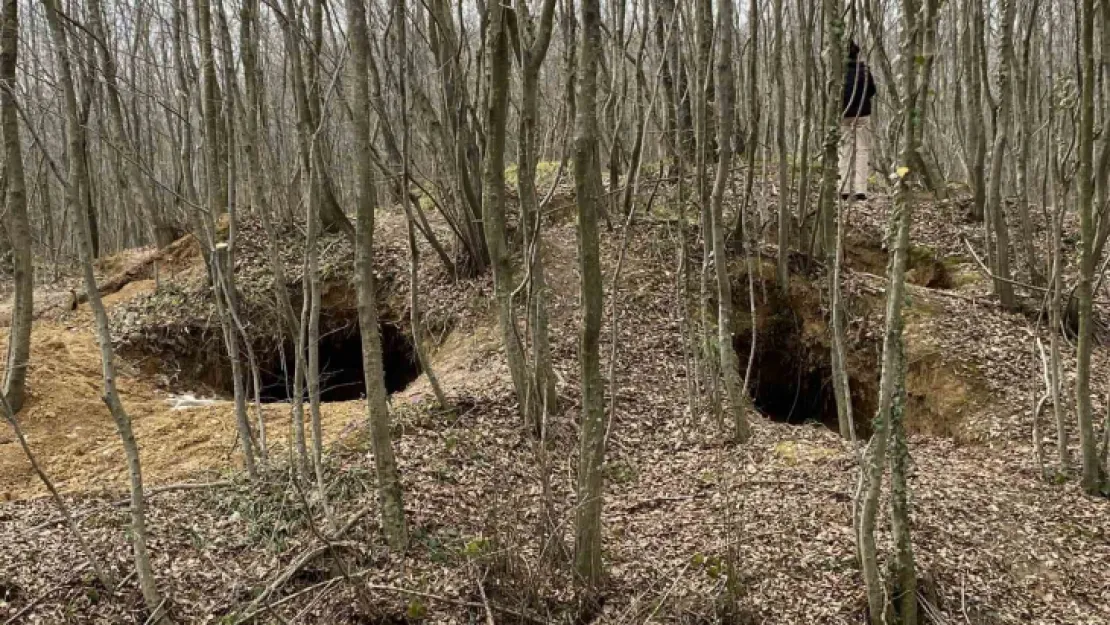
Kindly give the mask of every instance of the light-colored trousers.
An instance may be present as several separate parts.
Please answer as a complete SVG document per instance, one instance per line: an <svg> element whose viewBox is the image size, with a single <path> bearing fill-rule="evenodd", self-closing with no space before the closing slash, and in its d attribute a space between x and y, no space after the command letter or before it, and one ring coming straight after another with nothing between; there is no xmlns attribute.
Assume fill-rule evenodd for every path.
<svg viewBox="0 0 1110 625"><path fill-rule="evenodd" d="M866 194L870 169L869 161L872 136L870 117L842 118L839 151L839 190L841 194Z"/></svg>

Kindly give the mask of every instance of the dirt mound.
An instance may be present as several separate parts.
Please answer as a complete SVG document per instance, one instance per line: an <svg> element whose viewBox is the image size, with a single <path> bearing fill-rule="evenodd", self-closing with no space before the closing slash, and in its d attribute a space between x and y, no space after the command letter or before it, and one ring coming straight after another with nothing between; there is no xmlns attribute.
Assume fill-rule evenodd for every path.
<svg viewBox="0 0 1110 625"><path fill-rule="evenodd" d="M29 398L19 417L33 451L61 490L71 492L98 490L120 491L127 485L121 445L110 415L101 399L102 387L99 350L93 335L84 329L40 321L34 328L29 379ZM120 359L118 383L123 402L134 422L136 437L140 443L144 475L149 484L161 484L221 472L238 466L233 404L222 400L205 407L174 410L158 380L141 372L143 364ZM0 438L0 498L7 500L45 494L42 485L32 473L24 455L8 432ZM335 440L349 423L364 418L364 406L359 402L329 404L323 415L327 440ZM273 453L280 453L285 447L288 431L288 405L276 404L264 406Z"/></svg>

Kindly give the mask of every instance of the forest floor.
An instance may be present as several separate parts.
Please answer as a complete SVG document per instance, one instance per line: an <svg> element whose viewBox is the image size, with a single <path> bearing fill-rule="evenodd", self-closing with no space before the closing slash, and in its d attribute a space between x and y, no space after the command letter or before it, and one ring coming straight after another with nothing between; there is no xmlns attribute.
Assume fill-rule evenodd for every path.
<svg viewBox="0 0 1110 625"><path fill-rule="evenodd" d="M545 228L545 257L551 291L551 330L562 412L551 416L545 453L520 426L502 356L488 278L451 282L426 251L420 293L426 312L432 364L455 408L449 414L434 407L424 375L393 395L396 443L414 546L406 554L389 553L377 535L373 464L364 441L365 404L357 398L323 404L329 524L316 491L288 478L289 403L265 403L272 463L255 485L242 477L231 403L216 374L201 260L187 238L167 254L131 251L100 264L103 282L130 275L107 299L121 351L119 387L135 425L149 498L151 549L158 581L178 622L229 623L573 622L576 608L564 558L573 536L578 401L576 244L574 221L555 220ZM718 418L690 399L676 252L683 230L662 198L647 216L602 237L607 298L602 371L615 373L616 408L607 450L604 537L607 578L598 623L862 623L865 604L850 521L857 476L855 450L825 426L829 397L821 267L796 267L787 293L774 293L770 248L753 263L757 321L749 320L748 265L739 253L733 260L740 348L755 346L753 393L754 438L743 445L730 444ZM963 222L957 202L920 203L907 314L914 543L923 583L921 595L934 623L1110 623L1110 501L1084 496L1073 479L1045 480L1033 452L1034 405L1044 389L1033 337L1046 335L1033 314L1001 312L963 239L981 250L981 227ZM115 429L102 401L99 357L87 305L69 311L68 283L42 289L33 336L28 403L19 417L32 447L69 502L95 554L123 581L113 593L100 590L9 431L0 431L0 623L144 623L146 614L132 576L126 532L125 473ZM868 420L882 320L884 198L875 198L852 211L845 287L857 420ZM408 287L401 216L381 215L378 261L383 323L404 327ZM325 245L326 302L337 336L350 337L349 248ZM248 235L237 272L248 308L267 299L265 262ZM1056 431L1049 408L1037 420L1048 465L1054 465ZM214 399L209 405L175 410L171 399L187 392ZM552 538L538 531L546 499L559 529ZM290 291L300 290L296 249L290 247ZM629 247L615 291L611 288L624 236ZM1096 376L1096 406L1103 415L1107 379ZM1094 371L1105 372L1110 349L1098 347ZM257 316L259 336L270 331L261 311Z"/></svg>

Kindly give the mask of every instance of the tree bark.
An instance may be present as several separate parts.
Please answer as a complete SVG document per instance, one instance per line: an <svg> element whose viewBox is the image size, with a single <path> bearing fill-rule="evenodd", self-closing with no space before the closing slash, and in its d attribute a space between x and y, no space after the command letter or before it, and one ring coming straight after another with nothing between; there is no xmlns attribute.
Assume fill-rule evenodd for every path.
<svg viewBox="0 0 1110 625"><path fill-rule="evenodd" d="M236 422L246 471L253 480L257 475L253 445L253 437L247 413L247 399L239 340L233 319L237 305L234 283L235 216L230 199L233 186L229 184L228 149L224 139L231 134L222 121L224 101L218 81L212 36L212 11L208 0L199 0L196 9L201 61L202 113L205 131L205 180L207 212L199 220L208 222L205 228L204 253L212 258L209 263L211 285L231 370ZM223 215L228 216L228 236L226 242L217 240L219 225L216 220ZM233 102L230 92L227 100Z"/></svg>
<svg viewBox="0 0 1110 625"><path fill-rule="evenodd" d="M130 509L131 517L130 534L139 585L147 608L152 613L148 621L165 624L172 622L163 610L163 601L157 587L147 548L146 514L139 449L134 437L130 418L123 406L116 388L114 354L107 315L97 287L93 266L93 249L90 225L85 218L87 214L86 198L80 190L87 187L86 171L81 165L80 154L84 143L68 50L67 35L55 0L42 0L52 36L58 69L58 82L62 91L67 151L66 199L77 237L88 303L94 315L101 358L103 379L103 400L114 420L121 440L128 468L131 494Z"/></svg>
<svg viewBox="0 0 1110 625"><path fill-rule="evenodd" d="M394 455L382 359L373 269L373 243L375 191L371 158L370 95L368 76L370 49L364 0L347 0L347 21L350 50L349 101L352 111L353 137L357 160L356 268L359 322L361 331L369 423L377 477L377 485L382 531L393 549L404 549L408 542L399 471Z"/></svg>
<svg viewBox="0 0 1110 625"><path fill-rule="evenodd" d="M402 124L401 166L400 173L402 191L400 200L405 210L407 225L407 239L410 259L410 296L409 301L411 329L413 344L421 369L433 391L438 407L443 410L447 410L449 405L423 345L423 321L421 315L419 301L419 268L420 256L415 234L416 219L415 214L419 207L407 191L411 180L410 167L411 157L410 153L411 131L408 112L408 88L410 68L408 64L406 9L406 0L397 0L395 4L396 16L394 21L397 28L398 69Z"/></svg>
<svg viewBox="0 0 1110 625"><path fill-rule="evenodd" d="M831 356L834 395L837 408L839 433L845 440L853 440L855 436L851 404L850 385L845 355L840 279L839 232L845 227L837 199L837 184L839 168L839 148L842 116L841 95L844 80L843 41L844 25L840 17L842 8L840 0L823 0L826 67L835 69L826 71L824 131L821 186L818 207L829 283L831 318L830 331L833 347Z"/></svg>
<svg viewBox="0 0 1110 625"><path fill-rule="evenodd" d="M3 393L14 415L23 407L26 395L27 368L29 364L33 318L33 294L34 286L30 223L28 215L26 186L17 107L15 99L19 30L18 4L16 0L3 0L0 28L0 117L4 146L4 170L6 193L0 192L0 200L6 199L9 216L8 225L13 262L13 274L14 290Z"/></svg>
<svg viewBox="0 0 1110 625"><path fill-rule="evenodd" d="M905 378L902 307L905 296L905 274L908 260L912 205L907 178L908 168L904 164L897 170L892 222L892 250L888 266L885 321L878 409L873 422L873 436L864 457L861 494L863 498L859 506L858 539L862 571L866 586L871 623L894 622L893 607L886 600L886 592L879 570L875 540L875 526L884 469L892 427L901 428L893 420L900 419L905 391ZM892 523L896 541L895 567L903 619L913 619L905 625L916 624L916 595L912 551L909 541L909 522L906 501L905 467L908 453L897 439L894 444L896 456L891 463L902 472L892 477L892 494L895 500ZM918 0L903 0L902 55L902 114L904 126L901 162L910 163L916 150L915 143L919 118L916 110L917 76L917 49L915 45L919 15Z"/></svg>
<svg viewBox="0 0 1110 625"><path fill-rule="evenodd" d="M1001 189L1003 174L1003 160L1005 156L1012 112L1013 91L1012 80L1014 0L1002 0L1001 46L999 69L1000 99L996 117L994 147L993 147L986 209L995 234L995 271L994 289L1003 307L1012 310L1017 304L1011 279L1009 234L1005 208L1001 198Z"/></svg>
<svg viewBox="0 0 1110 625"><path fill-rule="evenodd" d="M1080 220L1080 243L1079 276L1076 292L1079 316L1076 374L1076 392L1082 471L1082 483L1084 490L1090 494L1097 494L1101 483L1093 424L1093 410L1090 393L1091 359L1093 347L1093 288L1097 259L1095 255L1096 223L1093 174L1095 68L1094 19L1094 0L1082 0L1080 43L1081 82L1079 127L1078 132L1078 209Z"/></svg>
<svg viewBox="0 0 1110 625"><path fill-rule="evenodd" d="M532 386L513 308L512 295L514 289L513 274L506 232L505 217L505 149L508 114L510 60L505 11L500 3L491 3L488 8L487 57L489 64L488 100L484 125L486 133L485 160L483 176L482 209L486 244L492 269L500 329L513 385L522 419L534 432L539 433L540 410L537 396Z"/></svg>
<svg viewBox="0 0 1110 625"><path fill-rule="evenodd" d="M727 190L733 153L732 144L735 115L735 92L732 63L733 30L732 26L733 2L727 1L720 4L717 17L717 30L719 37L716 92L717 102L718 159L711 206L711 228L714 263L717 285L718 312L717 319L719 360L728 403L727 410L732 420L735 438L740 442L746 441L751 434L747 416L747 403L743 395L738 360L735 349L733 327L733 301L725 238L725 228L723 213L724 197Z"/></svg>
<svg viewBox="0 0 1110 625"><path fill-rule="evenodd" d="M578 223L580 290L583 317L579 345L579 361L582 390L582 409L575 531L575 570L588 595L600 583L603 568L601 548L601 523L605 430L603 381L601 375L599 345L603 304L603 289L600 263L599 222L602 198L597 109L597 77L601 43L600 2L596 0L581 0L581 38L579 52L576 135L575 141L574 172Z"/></svg>
<svg viewBox="0 0 1110 625"><path fill-rule="evenodd" d="M783 75L784 35L783 0L773 0L774 32L773 75L780 77L775 83L776 120L775 125L775 141L778 163L779 204L778 209L778 255L776 269L779 288L785 292L789 279L788 263L790 240L790 227L793 222L790 213L790 196L786 133L787 114L785 77ZM752 99L758 99L755 93L756 84L750 85ZM754 145L748 148L754 149Z"/></svg>
<svg viewBox="0 0 1110 625"><path fill-rule="evenodd" d="M537 157L536 146L540 70L547 53L553 28L555 0L545 0L541 12L538 28L531 41L522 39L521 100L518 128L518 192L520 201L526 271L528 282L528 324L533 353L533 362L529 373L542 410L549 415L557 411L558 399L550 349L547 306L548 289L546 284L541 214L535 186ZM518 17L527 15L527 0L518 0ZM534 28L529 17L527 29L530 33Z"/></svg>
<svg viewBox="0 0 1110 625"><path fill-rule="evenodd" d="M982 26L982 0L967 0L968 17L965 32L965 47L964 60L966 65L965 70L969 80L967 112L968 119L966 123L970 136L969 143L972 151L971 180L973 199L969 217L975 221L983 221L985 217L986 191L985 168L986 140L983 128L984 122L982 85L986 77L980 71L981 66L978 61L980 47L979 43Z"/></svg>

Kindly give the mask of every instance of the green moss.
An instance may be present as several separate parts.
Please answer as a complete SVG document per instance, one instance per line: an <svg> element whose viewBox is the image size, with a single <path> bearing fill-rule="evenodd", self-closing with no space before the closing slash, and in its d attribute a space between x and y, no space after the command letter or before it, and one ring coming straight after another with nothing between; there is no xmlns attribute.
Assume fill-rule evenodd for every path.
<svg viewBox="0 0 1110 625"><path fill-rule="evenodd" d="M909 259L911 266L919 262L926 261L930 261L936 258L936 251L931 247L923 245L911 245L909 251Z"/></svg>
<svg viewBox="0 0 1110 625"><path fill-rule="evenodd" d="M559 161L541 161L536 164L536 185L542 187L550 185L554 180L559 167ZM519 184L519 170L518 165L514 163L506 168L505 173L505 181L507 186L511 188L516 188Z"/></svg>
<svg viewBox="0 0 1110 625"><path fill-rule="evenodd" d="M908 306L904 309L907 323L912 323L919 320L936 316L943 313L943 308L925 298L919 297L915 298L907 296L907 302Z"/></svg>
<svg viewBox="0 0 1110 625"><path fill-rule="evenodd" d="M519 183L519 173L517 164L514 164L507 167L504 174L506 185L513 188L517 187Z"/></svg>
<svg viewBox="0 0 1110 625"><path fill-rule="evenodd" d="M985 279L975 266L961 262L950 262L946 260L945 265L949 273L954 290L968 285L977 284Z"/></svg>
<svg viewBox="0 0 1110 625"><path fill-rule="evenodd" d="M559 167L559 161L540 161L536 167L536 176L538 184L545 184L549 185L553 182Z"/></svg>

